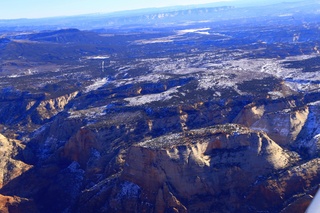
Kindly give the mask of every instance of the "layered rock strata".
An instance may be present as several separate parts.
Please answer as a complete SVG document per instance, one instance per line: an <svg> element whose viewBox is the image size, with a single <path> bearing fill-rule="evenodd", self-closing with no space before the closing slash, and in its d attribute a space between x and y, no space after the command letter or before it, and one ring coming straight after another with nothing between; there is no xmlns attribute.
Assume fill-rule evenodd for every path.
<svg viewBox="0 0 320 213"><path fill-rule="evenodd" d="M130 203L139 201L131 212L139 210L143 211L162 212L233 212L240 209L244 201L244 194L250 185L254 183L258 176L265 176L275 171L289 167L293 163L294 159L290 153L284 150L264 133L260 131L254 131L239 125L227 124L218 126L169 135L154 139L145 141L130 148L124 169L120 179L136 190L135 196L140 199L134 199L126 193L116 195L121 197L121 202Z"/></svg>

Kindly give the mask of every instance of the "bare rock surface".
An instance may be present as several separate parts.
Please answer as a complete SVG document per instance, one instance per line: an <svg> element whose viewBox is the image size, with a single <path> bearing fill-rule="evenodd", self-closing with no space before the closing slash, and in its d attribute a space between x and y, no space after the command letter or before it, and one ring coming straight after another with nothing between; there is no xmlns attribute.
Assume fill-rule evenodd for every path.
<svg viewBox="0 0 320 213"><path fill-rule="evenodd" d="M292 165L294 162L289 153L284 150L272 140L264 132L254 131L239 125L227 124L203 129L189 131L184 134L182 133L165 136L140 143L130 149L121 179L137 184L141 190L141 197L142 203L137 205L145 207L154 204L153 209L157 212L164 209L185 208L192 212L198 211L203 212L236 211L244 202L242 193L256 180L257 176L262 176L267 175L276 170L284 169ZM221 200L228 200L228 206L219 202ZM165 201L170 197L176 202L171 203ZM202 201L198 200L199 196L204 198Z"/></svg>
<svg viewBox="0 0 320 213"><path fill-rule="evenodd" d="M0 134L0 154L1 158L0 165L0 188L15 178L19 176L23 173L29 170L32 166L27 164L22 161L17 159L20 153L25 147L20 141L12 139L9 139L4 136Z"/></svg>
<svg viewBox="0 0 320 213"><path fill-rule="evenodd" d="M285 201L296 195L305 193L309 189L318 185L320 178L319 172L320 170L320 159L316 158L303 164L293 167L278 174L276 174L265 181L257 182L247 197L250 202L254 203L258 206L257 211L270 210L275 211L276 207L282 206ZM302 199L301 201L308 199L305 197L307 199ZM306 204L303 205L306 206Z"/></svg>
<svg viewBox="0 0 320 213"><path fill-rule="evenodd" d="M9 196L4 196L0 194L0 212L3 213L22 213L26 212L35 213L39 212L33 202L25 198L21 198L16 196L13 197Z"/></svg>

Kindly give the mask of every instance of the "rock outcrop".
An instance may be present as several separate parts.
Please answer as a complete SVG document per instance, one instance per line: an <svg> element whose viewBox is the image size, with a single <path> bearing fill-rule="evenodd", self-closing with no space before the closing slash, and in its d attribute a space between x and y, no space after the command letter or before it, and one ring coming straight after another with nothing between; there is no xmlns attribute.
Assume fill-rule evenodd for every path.
<svg viewBox="0 0 320 213"><path fill-rule="evenodd" d="M30 169L32 166L27 164L20 160L19 161L19 157L23 159L23 156L20 156L22 151L25 147L20 141L12 139L9 139L4 136L0 134L0 158L1 156L0 165L0 188L2 187L9 182L23 173Z"/></svg>
<svg viewBox="0 0 320 213"><path fill-rule="evenodd" d="M316 158L301 165L293 167L289 169L278 174L274 174L273 176L268 179L264 181L260 181L255 184L248 194L247 198L249 203L256 206L256 211L275 211L279 208L284 207L285 201L296 198L299 198L298 194L302 200L295 202L302 202L306 197L303 200L300 195L304 195L310 188L318 186L320 179L320 159Z"/></svg>
<svg viewBox="0 0 320 213"><path fill-rule="evenodd" d="M317 102L309 104L309 114L305 124L302 129L297 139L296 146L299 149L304 150L306 155L313 158L319 156L320 152L320 102Z"/></svg>
<svg viewBox="0 0 320 213"><path fill-rule="evenodd" d="M96 137L94 133L87 129L83 128L84 129L81 129L72 137L70 139L65 145L63 149L63 157L73 161L79 162L82 167L86 169L87 163L88 161L91 156L92 155L97 154L95 155L100 155L100 153L96 150L100 150L99 149Z"/></svg>
<svg viewBox="0 0 320 213"><path fill-rule="evenodd" d="M78 92L77 90L76 92L75 92L68 94L55 98L41 101L36 108L36 110L41 120L49 119L53 116L62 111L67 104L74 98L77 96ZM27 105L27 110L29 107L29 109L35 104L34 100Z"/></svg>
<svg viewBox="0 0 320 213"><path fill-rule="evenodd" d="M242 126L229 124L204 129L194 130L188 132L169 135L143 142L131 147L126 159L125 167L120 179L140 189L136 195L139 199L140 203L135 204L136 209L132 209L131 213L137 210L152 212L217 212L226 211L233 212L241 207L243 203L243 194L250 185L254 183L258 176L267 175L274 171L286 168L292 164L294 160L290 154L284 150L272 140L264 132L254 131ZM121 202L133 202L130 196L124 193L121 198ZM118 206L113 211L120 212L124 210Z"/></svg>
<svg viewBox="0 0 320 213"><path fill-rule="evenodd" d="M25 213L23 212L37 213L38 211L33 201L15 196L14 197L8 196L4 196L0 194L0 212L3 213Z"/></svg>
<svg viewBox="0 0 320 213"><path fill-rule="evenodd" d="M295 212L300 213L305 212L312 201L313 200L313 196L309 195L305 195L299 198L289 205L284 209L280 212L283 213L291 213Z"/></svg>
<svg viewBox="0 0 320 213"><path fill-rule="evenodd" d="M236 118L233 122L245 125L253 129L265 131L268 135L268 136L274 140L279 144L284 146L292 144L296 139L306 122L309 114L309 107L305 105L306 106L297 107L294 101L288 101L286 102L274 103L272 102L260 105L256 104L250 104L245 107L242 111Z"/></svg>

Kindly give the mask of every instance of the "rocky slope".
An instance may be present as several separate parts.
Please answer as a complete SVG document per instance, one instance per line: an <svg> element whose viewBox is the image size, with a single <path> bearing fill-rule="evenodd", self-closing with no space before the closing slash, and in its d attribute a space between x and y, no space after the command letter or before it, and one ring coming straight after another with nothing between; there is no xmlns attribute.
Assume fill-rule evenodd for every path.
<svg viewBox="0 0 320 213"><path fill-rule="evenodd" d="M1 158L0 165L0 188L9 182L22 174L30 169L32 166L27 164L23 162L24 158L23 153L24 148L25 150L25 145L23 145L20 141L12 139L9 139L0 134L0 154Z"/></svg>
<svg viewBox="0 0 320 213"><path fill-rule="evenodd" d="M281 102L260 104L253 104L247 105L233 122L243 124L253 129L265 131L269 136L275 140L280 144L284 146L294 142L301 131L307 120L309 115L309 107L305 105L306 106L297 106L294 100Z"/></svg>
<svg viewBox="0 0 320 213"><path fill-rule="evenodd" d="M119 202L128 202L135 207L130 212L142 211L147 212L226 212L245 211L242 207L246 201L243 197L244 192L257 180L258 176L267 176L272 172L290 167L295 161L293 154L284 150L264 133L251 130L242 126L228 124L221 126L189 131L189 132L165 136L140 143L130 148L120 180L124 183L123 188L129 186L138 188L135 200L130 194L118 194ZM124 210L118 204L117 209L111 206L112 211L120 212Z"/></svg>
<svg viewBox="0 0 320 213"><path fill-rule="evenodd" d="M267 180L262 181L254 185L250 194L249 192L247 198L249 203L253 203L257 206L256 210L264 211L269 210L277 211L276 207L279 206L281 207L285 201L289 202L302 202L302 198L307 198L309 194L314 195L316 190L319 189L319 177L320 179L319 171L320 167L319 166L320 159L317 158L301 165L293 167L285 171L275 175ZM262 196L265 199L261 199Z"/></svg>
<svg viewBox="0 0 320 213"><path fill-rule="evenodd" d="M0 195L0 212L3 213L14 213L29 212L33 212L35 213L39 211L37 209L33 202L27 199L17 197L13 197Z"/></svg>
<svg viewBox="0 0 320 213"><path fill-rule="evenodd" d="M125 26L114 29L99 29L88 31L69 29L40 32L10 32L10 28L0 32L0 211L9 212L178 212L271 212L303 212L319 187L320 117L319 36L320 31L319 4L312 0L307 5L302 2L294 4L279 4L268 10L263 7L257 7L261 13L256 16L247 8L225 7L207 10L201 8L178 12L158 13L154 23L164 19L170 21L170 26L154 26L147 29L142 26ZM199 19L208 16L216 20L212 22L207 19L197 22L185 20L184 17ZM171 23L180 13L183 25ZM136 23L145 22L143 16L136 16ZM163 13L174 17L161 17ZM123 23L130 19L118 19Z"/></svg>
<svg viewBox="0 0 320 213"><path fill-rule="evenodd" d="M241 100L229 100L223 104L201 102L188 105L165 107L155 107L151 106L146 109L138 107L123 107L120 112L102 107L77 110L73 109L56 115L51 121L34 132L26 147L16 140L3 139L12 156L18 153L18 159L33 165L33 167L14 159L16 175L4 183L0 193L9 196L17 196L32 200L39 211L48 211L47 207L57 203L51 212L63 211L74 212L200 212L247 212L264 211L277 212L302 200L304 192L307 200L308 192L318 186L318 176L317 159L307 162L317 152L314 146L307 146L317 134L317 128L310 130L319 116L317 102L305 104L296 97L294 105L292 100L267 100L249 103ZM227 121L240 124L215 125ZM305 132L311 133L309 140L303 136ZM78 95L73 101L84 98ZM195 128L212 124L212 127ZM27 188L20 183L28 184ZM307 149L297 149L303 146Z"/></svg>

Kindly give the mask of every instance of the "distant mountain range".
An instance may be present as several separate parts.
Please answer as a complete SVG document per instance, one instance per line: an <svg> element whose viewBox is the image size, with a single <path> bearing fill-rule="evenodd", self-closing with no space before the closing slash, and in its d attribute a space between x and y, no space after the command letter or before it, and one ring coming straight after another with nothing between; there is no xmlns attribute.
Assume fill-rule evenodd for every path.
<svg viewBox="0 0 320 213"><path fill-rule="evenodd" d="M304 13L318 13L315 9L314 5L319 3L315 0L300 1L294 0L280 2L276 0L254 2L245 0L243 1L235 1L196 5L159 8L153 8L118 12L103 14L91 14L66 17L58 17L33 19L0 20L0 32L11 31L42 30L53 30L67 28L76 28L84 30L89 30L103 28L119 28L131 25L135 27L138 25L143 26L149 25L154 27L165 26L172 24L187 24L188 22L207 21L214 21L232 20L242 18L264 17L288 14L295 14L300 15ZM297 6L301 9L298 11L296 10ZM260 5L266 5L263 7Z"/></svg>

